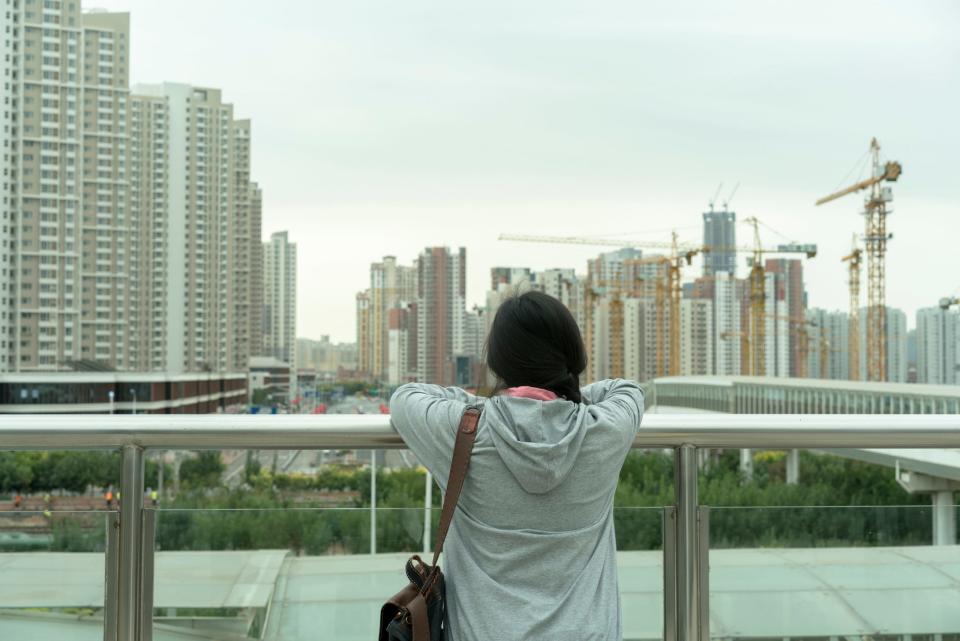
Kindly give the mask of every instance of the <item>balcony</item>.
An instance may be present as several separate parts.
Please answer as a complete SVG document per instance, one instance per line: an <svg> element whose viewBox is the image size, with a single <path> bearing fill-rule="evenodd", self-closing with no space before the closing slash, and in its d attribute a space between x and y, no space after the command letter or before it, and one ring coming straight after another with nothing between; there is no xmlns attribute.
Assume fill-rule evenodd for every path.
<svg viewBox="0 0 960 641"><path fill-rule="evenodd" d="M98 497L54 497L53 504L30 502L17 511L0 511L0 633L5 638L45 638L118 640L372 639L379 605L403 585L402 562L411 553L429 550L439 514L429 496L421 506L398 508L334 507L211 509L153 506L144 497L145 462L161 450L381 450L380 458L409 456L385 416L229 416L4 416L0 450L120 450L122 463L120 510L107 510ZM946 475L959 474L960 418L953 416L663 414L647 414L634 448L672 452L674 486L664 507L615 507L625 640L706 641L710 639L956 639L960 629L960 546L956 545L956 508L951 504L897 506L709 507L700 504L698 482L707 452L719 449L789 450L793 448L884 453L898 460L896 476L915 475L924 462L917 449L935 449L927 459ZM57 544L42 536L11 535L17 524L46 518L55 528ZM825 539L806 537L810 524L828 521L837 525ZM251 526L247 540L228 539L229 524L241 521ZM298 535L278 546L276 531L287 527ZM770 542L777 531L793 533L791 545ZM286 468L302 453L296 452L277 463ZM940 528L952 529L952 540L935 535ZM729 532L741 533L735 544L726 537Z"/></svg>

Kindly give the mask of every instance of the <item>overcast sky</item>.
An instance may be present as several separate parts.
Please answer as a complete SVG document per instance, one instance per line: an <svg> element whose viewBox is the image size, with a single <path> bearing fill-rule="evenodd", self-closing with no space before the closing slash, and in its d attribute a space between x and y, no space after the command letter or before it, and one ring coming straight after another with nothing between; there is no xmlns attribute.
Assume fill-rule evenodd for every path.
<svg viewBox="0 0 960 641"><path fill-rule="evenodd" d="M877 135L886 157L904 164L889 224L888 303L912 313L960 289L960 124L960 3L848 1L624 2L365 0L98 0L91 5L132 13L132 83L174 81L221 88L239 116L253 119L253 175L264 190L264 235L288 229L299 250L298 336L354 341L354 294L368 285L369 263L391 253L408 264L425 245L467 246L469 302L482 301L492 265L578 268L601 248L519 244L496 241L502 231L664 240L673 227L688 241L701 239L701 214L719 184L741 184L732 204L740 219L754 214L780 235L764 231L768 244L788 239L819 243L821 255L806 264L810 306L847 309L846 271L840 259L863 224L857 195L815 208L815 199L861 177L848 174ZM738 239L747 242L748 229L740 225Z"/></svg>

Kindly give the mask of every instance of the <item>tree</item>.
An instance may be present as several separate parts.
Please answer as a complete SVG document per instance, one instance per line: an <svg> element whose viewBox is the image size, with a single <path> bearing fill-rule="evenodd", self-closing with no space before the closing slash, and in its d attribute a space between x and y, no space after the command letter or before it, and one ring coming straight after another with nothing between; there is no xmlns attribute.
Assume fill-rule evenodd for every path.
<svg viewBox="0 0 960 641"><path fill-rule="evenodd" d="M195 457L184 460L180 467L180 481L186 488L205 487L219 487L221 483L221 477L225 469L219 451L202 451Z"/></svg>

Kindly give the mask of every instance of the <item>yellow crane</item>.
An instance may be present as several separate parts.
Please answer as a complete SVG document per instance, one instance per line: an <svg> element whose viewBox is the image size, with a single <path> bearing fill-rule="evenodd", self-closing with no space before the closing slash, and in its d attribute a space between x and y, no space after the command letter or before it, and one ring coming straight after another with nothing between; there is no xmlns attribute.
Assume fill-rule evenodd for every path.
<svg viewBox="0 0 960 641"><path fill-rule="evenodd" d="M851 253L845 256L841 260L848 263L849 309L848 337L849 348L849 380L859 380L860 344L859 302L860 298L860 278L862 259L862 250L858 247L857 236L854 233Z"/></svg>
<svg viewBox="0 0 960 641"><path fill-rule="evenodd" d="M807 368L810 340L815 328L819 329L822 335L823 329L814 321L806 318L775 314L765 314L764 317L776 320L782 320L787 322L791 327L790 331L797 336L798 365L797 370L797 378L806 378L808 375ZM821 365L821 372L823 368Z"/></svg>
<svg viewBox="0 0 960 641"><path fill-rule="evenodd" d="M623 296L642 296L643 292L638 289L626 288L625 283L618 281L597 281L593 283L588 283L586 287L587 307L585 317L590 341L584 340L590 345L584 345L588 350L588 359L592 357L593 341L593 309L596 299L603 295L609 295L610 359L610 369L608 376L614 378L623 378L625 369L623 360L624 352L624 325ZM633 279L639 282L643 279Z"/></svg>
<svg viewBox="0 0 960 641"><path fill-rule="evenodd" d="M680 311L682 296L682 267L691 265L693 257L706 250L705 246L682 249L676 232L672 232L671 251L670 255L653 256L630 261L630 263L639 265L648 264L658 264L662 270L661 279L657 279L656 300L657 321L656 326L657 376L672 375L680 375ZM669 365L664 356L664 344L668 342ZM668 307L663 304L665 296L669 296L669 303ZM663 340L665 334L668 341Z"/></svg>
<svg viewBox="0 0 960 641"><path fill-rule="evenodd" d="M832 351L830 342L827 336L827 328L823 327L820 328L819 343L820 379L828 379L828 360L830 352Z"/></svg>
<svg viewBox="0 0 960 641"><path fill-rule="evenodd" d="M623 248L654 249L668 249L670 254L625 261L629 264L658 264L663 266L663 287L657 289L658 331L657 345L658 351L657 362L660 376L666 373L678 376L680 368L679 343L680 339L679 318L680 301L682 297L682 266L691 264L693 257L708 250L703 246L679 241L675 231L670 242L653 241L638 241L559 236L515 234L500 234L499 240L530 242L609 246ZM668 342L670 346L669 367L665 363L663 352L663 345ZM586 346L592 350L592 332ZM664 299L669 296L669 304L664 306ZM662 340L665 332L668 341ZM661 328L668 324L667 330Z"/></svg>
<svg viewBox="0 0 960 641"><path fill-rule="evenodd" d="M746 218L743 222L753 228L754 246L746 248L736 248L736 251L749 252L751 269L747 279L748 286L749 314L744 345L746 349L742 357L745 362L747 375L762 376L766 373L765 333L766 303L764 255L770 253L802 253L808 258L814 258L818 252L815 244L781 244L775 249L765 247L761 244L759 230L760 222L755 216ZM798 319L788 319L794 321Z"/></svg>
<svg viewBox="0 0 960 641"><path fill-rule="evenodd" d="M899 162L889 161L881 166L879 153L880 147L877 138L872 138L869 149L872 159L872 177L815 201L818 206L854 192L869 189L870 193L865 200L864 208L865 228L864 241L867 257L867 381L882 381L886 379L886 342L885 269L886 244L890 237L886 229L886 218L889 212L886 204L892 200L892 189L880 186L884 182L896 182L903 171Z"/></svg>
<svg viewBox="0 0 960 641"><path fill-rule="evenodd" d="M501 234L498 240L527 242L606 246L646 249L670 249L670 254L638 259L630 262L645 264L660 264L664 266L664 278L663 293L658 292L658 328L668 324L668 330L657 330L666 334L667 342L661 334L657 338L659 374L678 375L680 370L680 301L682 297L682 266L691 264L694 255L711 251L733 251L753 254L753 265L752 274L757 294L751 296L751 316L760 320L765 312L763 287L764 279L763 255L771 253L801 253L812 259L817 253L817 245L792 243L773 246L760 245L758 222L754 217L754 244L750 246L720 246L708 247L694 243L680 242L674 231L670 242L642 241L582 237L518 234ZM748 364L747 374L763 375L763 323L758 321L750 324L751 331L758 336L745 336L744 346L748 347L745 354ZM665 363L663 348L668 342L670 347L669 367ZM760 345L753 352L760 352L751 358L750 345ZM669 306L663 305L663 298L670 296ZM586 339L588 349L592 347L591 336ZM755 368L751 363L759 363Z"/></svg>
<svg viewBox="0 0 960 641"><path fill-rule="evenodd" d="M787 320L791 325L791 332L797 334L798 340L798 378L804 378L808 376L807 363L809 352L809 342L813 328L820 328L820 334L818 338L820 354L820 378L827 378L827 359L830 349L830 343L824 338L825 328L818 326L814 321L797 319L791 317L776 315L766 315L766 317L781 320ZM720 334L720 339L741 338L741 352L748 355L751 349L749 333L744 331L725 331Z"/></svg>

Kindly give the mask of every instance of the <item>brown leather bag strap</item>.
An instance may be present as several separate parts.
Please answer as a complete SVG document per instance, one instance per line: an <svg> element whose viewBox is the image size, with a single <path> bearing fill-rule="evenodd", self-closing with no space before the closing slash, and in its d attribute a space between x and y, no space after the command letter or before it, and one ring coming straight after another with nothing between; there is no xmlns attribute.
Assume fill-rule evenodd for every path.
<svg viewBox="0 0 960 641"><path fill-rule="evenodd" d="M408 603L407 608L410 615L413 641L430 641L430 632L427 603L422 594L418 594Z"/></svg>
<svg viewBox="0 0 960 641"><path fill-rule="evenodd" d="M455 442L451 466L444 498L439 527L437 534L432 566L436 567L450 525L453 517L469 464L480 416L480 410L470 407L465 410L460 422Z"/></svg>

